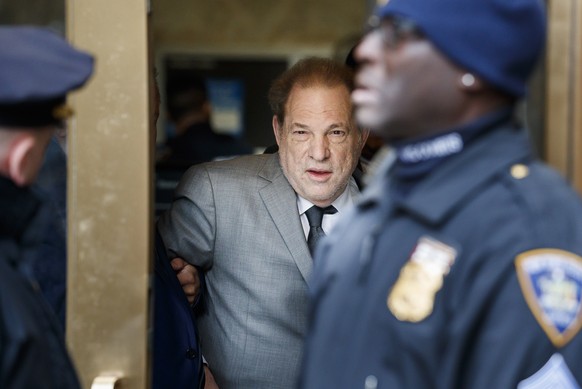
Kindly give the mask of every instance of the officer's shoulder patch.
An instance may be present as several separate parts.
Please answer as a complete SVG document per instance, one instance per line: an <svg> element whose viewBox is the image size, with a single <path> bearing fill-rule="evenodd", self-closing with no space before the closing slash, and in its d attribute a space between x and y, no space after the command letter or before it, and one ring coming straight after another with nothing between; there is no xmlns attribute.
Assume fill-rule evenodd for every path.
<svg viewBox="0 0 582 389"><path fill-rule="evenodd" d="M572 389L581 389L568 367L563 357L559 354L554 354L542 368L531 376L524 380L518 383L517 389L542 389L549 388Z"/></svg>
<svg viewBox="0 0 582 389"><path fill-rule="evenodd" d="M579 331L582 326L582 257L570 252L557 249L537 249L522 253L516 257L515 264L520 286L529 307L539 324L556 347L561 347L568 343Z"/></svg>

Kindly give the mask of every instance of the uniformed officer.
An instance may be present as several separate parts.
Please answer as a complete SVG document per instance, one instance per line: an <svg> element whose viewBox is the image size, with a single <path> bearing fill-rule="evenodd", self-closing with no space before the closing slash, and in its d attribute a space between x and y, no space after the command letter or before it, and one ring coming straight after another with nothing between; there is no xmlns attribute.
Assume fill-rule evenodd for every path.
<svg viewBox="0 0 582 389"><path fill-rule="evenodd" d="M305 354L302 388L415 388L471 389L498 388L579 388L582 383L582 334L582 201L558 175L534 157L526 131L513 119L516 102L525 94L527 80L542 52L545 39L545 11L541 0L391 0L374 14L371 27L354 54L360 65L352 98L360 126L369 127L395 148L398 157L391 167L386 164L354 209L319 248L315 262L311 321Z"/></svg>
<svg viewBox="0 0 582 389"><path fill-rule="evenodd" d="M45 232L46 207L30 188L42 163L45 150L56 128L71 112L65 101L67 92L81 87L91 75L93 68L93 57L75 49L59 36L42 28L20 26L16 27L0 27L0 388L12 389L27 388L52 388L57 389L80 388L76 372L67 352L60 327L53 313L43 300L31 276L31 261L35 256L35 251Z"/></svg>

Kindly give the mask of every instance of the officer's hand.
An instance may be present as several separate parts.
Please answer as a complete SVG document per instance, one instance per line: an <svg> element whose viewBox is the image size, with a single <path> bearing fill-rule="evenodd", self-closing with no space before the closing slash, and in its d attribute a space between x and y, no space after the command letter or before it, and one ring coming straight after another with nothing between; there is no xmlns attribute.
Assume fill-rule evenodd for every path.
<svg viewBox="0 0 582 389"><path fill-rule="evenodd" d="M188 263L181 258L175 258L171 261L171 265L174 270L186 296L189 303L193 304L196 300L200 291L200 280L198 272L196 268L192 265Z"/></svg>
<svg viewBox="0 0 582 389"><path fill-rule="evenodd" d="M209 365L204 364L205 378L205 385L204 389L219 389L219 388L208 366Z"/></svg>

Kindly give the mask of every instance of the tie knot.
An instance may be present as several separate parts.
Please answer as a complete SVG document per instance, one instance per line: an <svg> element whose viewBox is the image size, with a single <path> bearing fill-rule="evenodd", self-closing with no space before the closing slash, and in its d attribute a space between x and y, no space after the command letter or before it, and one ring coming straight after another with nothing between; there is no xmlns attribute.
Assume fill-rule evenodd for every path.
<svg viewBox="0 0 582 389"><path fill-rule="evenodd" d="M333 214L337 213L337 209L331 205L323 208L317 206L313 206L306 211L305 213L309 223L310 227L321 227L322 219L324 214Z"/></svg>

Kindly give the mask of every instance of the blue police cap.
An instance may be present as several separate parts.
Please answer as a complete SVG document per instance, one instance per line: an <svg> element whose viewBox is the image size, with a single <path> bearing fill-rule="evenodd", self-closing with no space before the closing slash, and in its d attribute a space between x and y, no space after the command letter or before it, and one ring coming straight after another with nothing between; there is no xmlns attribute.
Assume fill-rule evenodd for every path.
<svg viewBox="0 0 582 389"><path fill-rule="evenodd" d="M50 30L38 27L26 26L1 26L0 31L0 125L10 127L34 127L57 123L67 117L70 112L65 105L66 93L80 87L88 80L93 70L93 56L73 48L66 40Z"/></svg>
<svg viewBox="0 0 582 389"><path fill-rule="evenodd" d="M453 62L465 69L474 73L506 93L519 98L525 94L527 82L544 48L546 33L546 18L543 0L389 0L386 4L377 8L376 13L379 17L393 16L406 18L414 22L430 41Z"/></svg>

